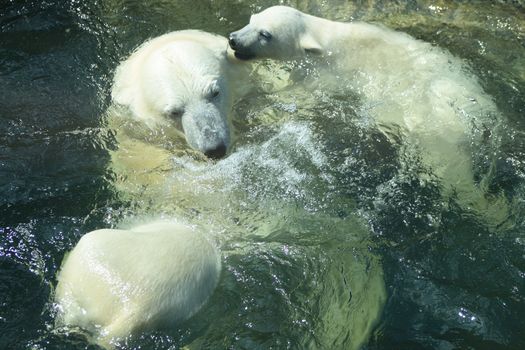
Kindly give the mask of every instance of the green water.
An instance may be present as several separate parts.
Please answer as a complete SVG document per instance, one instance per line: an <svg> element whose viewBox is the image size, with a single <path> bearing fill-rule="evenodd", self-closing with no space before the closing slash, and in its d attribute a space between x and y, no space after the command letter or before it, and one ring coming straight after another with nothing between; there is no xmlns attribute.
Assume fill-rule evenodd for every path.
<svg viewBox="0 0 525 350"><path fill-rule="evenodd" d="M525 347L525 225L524 218L525 133L525 8L521 1L294 1L284 2L310 13L340 21L365 20L400 30L445 49L463 60L498 107L500 114L484 126L483 136L472 145L473 174L488 195L504 197L510 208L504 221L493 225L477 212L463 206L457 195L442 196L442 184L395 131L390 138L360 113L359 101L350 91L338 94L320 84L314 94L298 85L275 91L263 84L234 105L235 144L228 158L215 163L174 152L167 168L156 169L146 176L131 174L116 165L115 158L123 148L121 129L108 114L111 79L118 62L144 40L172 30L195 28L226 35L246 24L250 14L272 5L274 1L95 1L2 1L0 10L0 349L93 349L82 332L55 329L52 296L60 261L84 233L96 228L126 225L155 215L179 216L205 224L222 251L223 267L218 288L201 312L178 328L129 339L129 348L154 349L200 348L205 349L347 349L360 344L367 329L372 329L371 337L362 346L369 349L520 349ZM143 136L141 140L170 151L179 144L164 134ZM290 68L261 63L260 70L285 74ZM138 125L127 125L137 135L148 134Z"/></svg>

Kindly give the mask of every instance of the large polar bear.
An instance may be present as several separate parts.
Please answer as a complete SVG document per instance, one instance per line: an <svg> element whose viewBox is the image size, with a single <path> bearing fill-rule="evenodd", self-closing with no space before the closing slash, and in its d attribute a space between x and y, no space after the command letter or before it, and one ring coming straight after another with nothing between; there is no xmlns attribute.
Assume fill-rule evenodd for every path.
<svg viewBox="0 0 525 350"><path fill-rule="evenodd" d="M111 152L113 171L121 181L117 185L124 183L131 188L141 188L140 197L158 202L157 207L164 207L174 202L165 200L159 195L165 191L166 172L158 170L172 169L173 150L170 146L177 145L178 138L185 138L190 147L210 157L219 158L225 155L231 143L230 114L233 93L232 80L238 85L242 68L227 52L228 44L224 37L195 30L186 30L166 34L146 42L118 67L115 75L112 96L116 104L108 110L109 123L116 133L118 148ZM171 326L190 317L202 306L214 289L219 278L220 260L218 252L198 228L174 222L154 221L124 230L104 229L86 233L67 257L59 273L55 298L58 306L57 325L78 326L92 334L95 342L109 349L129 335L145 331ZM129 118L130 111L135 118Z"/></svg>
<svg viewBox="0 0 525 350"><path fill-rule="evenodd" d="M134 116L151 127L166 125L178 125L182 130L188 143L192 148L202 152L209 157L219 158L225 155L231 143L231 137L229 116L232 104L233 81L238 84L236 59L227 54L228 43L225 37L195 30L185 30L169 33L145 42L126 60L119 65L116 72L112 93L113 100L117 103L128 107Z"/></svg>
<svg viewBox="0 0 525 350"><path fill-rule="evenodd" d="M103 229L90 232L83 237L67 257L58 276L58 283L55 296L59 311L57 321L58 325L79 326L93 334L95 342L109 349L128 336L143 331L169 327L192 316L206 301L217 284L221 267L219 253L197 228L179 223L167 221L155 221L144 225L140 225L127 230Z"/></svg>
<svg viewBox="0 0 525 350"><path fill-rule="evenodd" d="M290 7L274 6L252 16L248 25L230 34L229 43L237 58L247 60L254 58L269 58L287 60L310 56L318 65L325 65L321 74L332 75L324 78L334 80L335 89L349 88L361 101L361 114L371 119L389 137L397 133L392 139L397 143L400 137L420 151L422 161L440 181L445 195L457 195L459 202L492 224L500 224L508 215L504 199L499 197L490 198L475 180L472 156L475 144L481 142L488 129L494 129L497 108L491 98L485 94L475 78L460 60L445 51L405 34L370 24L357 22L347 23L335 22L303 13Z"/></svg>
<svg viewBox="0 0 525 350"><path fill-rule="evenodd" d="M276 331L283 327L291 328L283 337L300 339L307 344L343 344L350 349L358 348L368 337L379 317L386 298L381 263L371 252L365 242L368 232L364 223L323 214L326 193L318 194L319 187L330 179L317 176L329 167L322 151L322 146L308 126L301 123L286 123L274 137L268 138L265 132L247 130L248 139L240 139L235 153L219 161L205 161L201 153L184 149L183 140L178 144L175 126L163 114L153 114L150 120L142 118L148 114L135 113L139 118L129 118L129 109L113 105L108 112L109 126L115 131L118 148L111 151L111 167L113 183L119 196L128 198L134 215L160 214L182 218L207 226L209 235L216 237L224 257L224 282L219 286L218 299L229 301L228 309L211 305L207 316L196 315L195 323L200 324L198 331L191 330L189 348L202 348L204 343L220 347L223 342L215 334L235 334L238 327L253 321L252 315ZM255 326L246 336L261 344L267 344ZM188 73L181 76L191 80L180 82L190 90L200 78ZM115 81L114 98L126 91L120 83L121 66ZM276 267L283 272L283 284L277 287L272 281L276 275ZM201 56L187 53L190 61L186 67L197 66ZM266 263L267 254L280 256L284 248L285 254L279 261ZM75 307L59 318L75 320ZM140 271L142 262L137 259L128 263ZM240 342L233 336L225 341L234 347ZM254 305L243 305L241 310L234 304L252 300ZM148 263L165 262L154 254ZM306 327L287 327L296 324L299 316ZM242 72L243 64L232 66L234 73ZM256 104L248 103L248 111L259 111ZM133 229L120 234L122 239L135 233ZM236 271L245 271L250 278L240 278ZM200 249L191 248L197 258L202 257ZM145 123L163 123L158 127L148 128ZM106 344L112 341L106 336L98 341ZM112 246L120 252L128 249L124 246ZM179 266L180 259L175 254L172 261ZM136 93L139 87L134 85L128 93ZM202 321L206 322L207 331L201 331ZM319 237L336 245L320 243ZM249 122L239 118L239 127ZM357 254L339 254L347 249ZM122 338L107 326L116 339ZM70 256L64 266L74 262ZM119 264L115 263L112 269L119 271ZM269 310L269 314L261 313L261 308ZM312 180L319 181L320 185L312 185ZM121 334L135 331L127 328ZM235 87L240 87L239 80L235 80ZM141 308L139 302L132 307ZM81 314L80 321L87 319Z"/></svg>

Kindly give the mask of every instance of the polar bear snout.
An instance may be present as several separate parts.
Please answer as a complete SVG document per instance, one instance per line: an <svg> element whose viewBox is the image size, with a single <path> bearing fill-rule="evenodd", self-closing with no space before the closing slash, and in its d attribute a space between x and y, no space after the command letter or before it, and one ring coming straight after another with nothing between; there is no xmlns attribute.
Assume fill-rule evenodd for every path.
<svg viewBox="0 0 525 350"><path fill-rule="evenodd" d="M253 35L249 35L252 33L248 27L248 25L240 30L235 32L230 33L228 42L231 49L234 50L235 57L241 60L249 60L257 57L257 56L253 48L258 45L257 36Z"/></svg>
<svg viewBox="0 0 525 350"><path fill-rule="evenodd" d="M214 147L204 151L204 153L208 158L215 159L219 159L225 156L226 154L227 148L225 144L221 143Z"/></svg>
<svg viewBox="0 0 525 350"><path fill-rule="evenodd" d="M230 143L230 138L229 125L227 117L221 113L220 108L210 103L203 102L194 104L188 107L187 111L182 118L182 127L188 144L193 148L203 153L209 158L218 159L225 156Z"/></svg>
<svg viewBox="0 0 525 350"><path fill-rule="evenodd" d="M234 50L236 50L238 47L237 36L236 32L231 32L229 36L229 46Z"/></svg>

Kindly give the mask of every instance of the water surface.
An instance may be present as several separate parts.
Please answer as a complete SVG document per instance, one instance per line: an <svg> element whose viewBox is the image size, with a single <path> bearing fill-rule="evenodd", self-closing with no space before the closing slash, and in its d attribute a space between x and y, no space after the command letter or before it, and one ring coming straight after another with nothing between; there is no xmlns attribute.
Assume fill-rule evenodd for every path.
<svg viewBox="0 0 525 350"><path fill-rule="evenodd" d="M0 349L71 349L94 348L82 333L54 329L52 298L58 269L65 254L90 229L123 225L155 215L175 215L204 223L224 254L221 281L210 301L196 316L178 328L130 339L130 348L154 349L181 348L347 348L362 343L358 332L370 326L365 322L382 309L369 341L362 346L371 349L522 349L525 345L525 227L524 218L525 138L525 10L522 1L290 1L285 3L320 16L343 21L365 20L406 32L451 52L462 60L500 111L472 147L473 173L487 195L504 197L510 209L504 221L493 224L463 204L456 194L443 197L443 183L394 129L390 138L361 112L359 99L349 91L338 94L321 84L314 94L300 86L261 86L238 102L233 111L237 140L229 157L215 164L174 150L180 144L161 134L150 135L138 125L129 126L145 140L173 153L167 169L157 169L146 177L123 172L114 163L122 138L108 113L111 79L118 62L144 40L172 30L196 28L224 35L244 25L250 14L271 5L274 1L149 1L36 1L10 0L0 4ZM260 63L260 71L287 73L292 67Z"/></svg>

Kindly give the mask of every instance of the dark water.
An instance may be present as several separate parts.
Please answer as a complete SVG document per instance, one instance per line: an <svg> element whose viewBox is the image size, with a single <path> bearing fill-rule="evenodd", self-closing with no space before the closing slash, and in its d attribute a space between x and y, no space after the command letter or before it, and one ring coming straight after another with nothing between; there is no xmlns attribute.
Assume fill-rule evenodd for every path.
<svg viewBox="0 0 525 350"><path fill-rule="evenodd" d="M226 257L222 280L207 312L222 316L217 325L203 314L174 332L143 337L132 344L145 349L174 349L192 343L194 348L327 348L320 326L309 328L322 306L308 300L330 290L291 286L302 278L313 284L325 274L334 276L343 270L350 245L338 245L346 230L335 228L354 211L367 222L370 249L381 258L388 299L367 349L525 349L525 190L525 10L522 1L351 1L289 1L287 3L314 14L340 20L359 19L380 23L440 46L466 61L501 112L501 121L476 152L476 173L487 182L488 192L502 194L511 204L511 212L505 223L492 228L451 197L446 204L439 195L439 183L421 183L417 166L401 175L402 151L377 132L368 132L334 117L322 122L315 118L321 107L338 116L345 107L351 115L351 102L334 102L339 96L317 101L319 106L299 113L308 124L326 158L320 172L310 163L312 156L286 152L295 141L280 141L279 132L249 118L237 121L239 154L278 160L311 175L324 175L330 179L281 183L256 177L258 172L282 176L269 162L263 164L241 163L250 208L274 195L279 201L298 201L299 215L282 218L281 230L249 244L250 255L240 255L231 241L224 248ZM106 125L104 114L108 107L112 74L119 61L144 40L168 31L189 28L203 29L225 35L243 25L252 13L275 3L270 1L152 1L149 6L140 1L44 1L0 0L0 349L79 349L92 347L82 335L53 331L52 294L61 260L87 230L118 224L120 212L134 212L136 203L117 194L114 174L109 166L110 152L117 147L113 132ZM249 114L267 101L252 95L235 112ZM248 147L265 143L283 155L261 153ZM280 249L286 243L295 248L291 265ZM292 297L287 308L273 307L283 296ZM320 239L311 233L328 229L336 234ZM304 324L290 323L292 312L309 321ZM339 332L346 324L335 319L327 323ZM352 167L337 167L352 156ZM331 347L345 348L344 338ZM234 157L222 165L237 164Z"/></svg>

